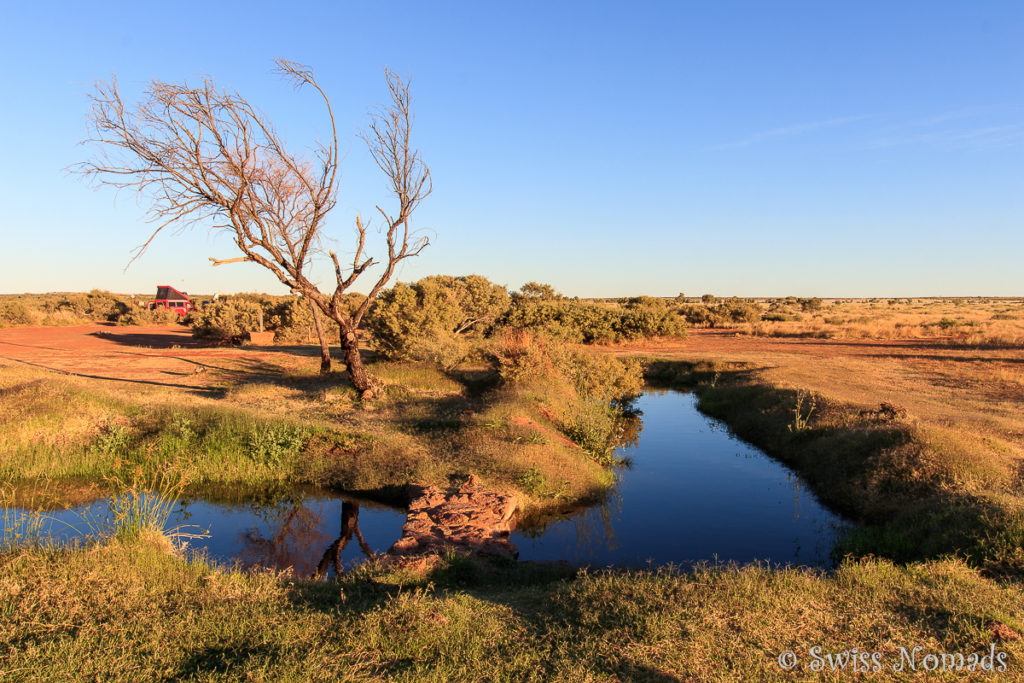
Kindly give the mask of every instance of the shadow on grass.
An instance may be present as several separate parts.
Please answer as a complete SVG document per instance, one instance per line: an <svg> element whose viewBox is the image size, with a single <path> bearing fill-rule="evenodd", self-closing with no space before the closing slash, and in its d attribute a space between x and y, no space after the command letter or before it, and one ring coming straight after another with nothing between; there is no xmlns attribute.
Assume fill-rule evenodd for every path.
<svg viewBox="0 0 1024 683"><path fill-rule="evenodd" d="M396 402L394 420L401 430L416 436L442 435L459 431L466 426L464 419L465 411L469 409L470 404L463 396L446 396L442 397L414 397Z"/></svg>
<svg viewBox="0 0 1024 683"><path fill-rule="evenodd" d="M488 366L476 367L456 368L446 373L449 378L459 383L464 387L468 398L479 399L498 386L501 381L500 374L493 368Z"/></svg>
<svg viewBox="0 0 1024 683"><path fill-rule="evenodd" d="M148 380L113 377L69 371L23 360L8 358L0 356L6 360L64 375L97 380L171 388L182 389L197 395L210 398L222 398L225 394L225 389L221 387L207 387Z"/></svg>
<svg viewBox="0 0 1024 683"><path fill-rule="evenodd" d="M295 582L290 592L290 600L295 607L319 611L347 621L375 611L387 611L405 596L421 595L430 600L430 604L419 603L414 597L409 606L409 617L428 618L437 613L437 605L448 597L465 596L503 608L514 614L522 638L534 643L542 643L549 638L572 640L589 634L575 616L565 613L566 602L575 606L578 600L570 595L579 571L566 563L538 563L491 560L469 557L451 557L442 561L436 569L416 578L389 577L388 573L356 572L328 582ZM617 676L619 680L658 681L680 680L671 674L625 657L597 657L588 664L601 673ZM433 666L429 658L416 660L407 657L397 656L379 661L375 675L401 674L408 676L424 672ZM541 680L555 678L564 673L565 662L556 657L539 659L532 670ZM578 606L587 612L603 610L601 605L587 602ZM439 626L438 639L450 637L443 626ZM579 643L580 648L591 649L594 643Z"/></svg>
<svg viewBox="0 0 1024 683"><path fill-rule="evenodd" d="M211 674L225 675L251 664L254 658L270 663L278 659L282 653L282 648L277 645L245 641L230 644L210 645L194 651L184 659L179 669L175 674L164 679L169 682L195 677L204 678Z"/></svg>

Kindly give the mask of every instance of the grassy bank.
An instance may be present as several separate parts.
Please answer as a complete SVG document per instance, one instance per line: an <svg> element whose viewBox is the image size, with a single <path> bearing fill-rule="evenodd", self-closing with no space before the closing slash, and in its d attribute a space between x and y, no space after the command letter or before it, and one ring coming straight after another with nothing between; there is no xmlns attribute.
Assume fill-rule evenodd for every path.
<svg viewBox="0 0 1024 683"><path fill-rule="evenodd" d="M400 498L406 483L447 484L451 479L474 474L495 488L520 492L528 507L546 509L596 498L614 479L604 463L614 429L614 414L596 406L605 397L591 397L558 372L531 372L505 382L492 365L464 366L448 372L424 363L376 362L368 367L388 385L384 399L365 404L340 374L322 377L299 367L245 367L202 376L205 382L188 391L146 383L100 383L87 376L61 375L29 367L6 367L0 375L0 392L5 418L0 428L0 481L15 489L19 501L53 506L63 499L78 503L89 491L102 496L114 482L150 481L159 476L182 482L190 494L229 488L244 490L310 484Z"/></svg>
<svg viewBox="0 0 1024 683"><path fill-rule="evenodd" d="M921 673L924 653L989 653L993 620L1019 630L1024 621L1024 594L1019 585L992 581L956 560L898 567L880 559L848 563L827 577L807 570L721 567L678 573L669 570L569 575L565 569L530 566L487 568L464 561L445 564L430 577L414 579L368 567L330 583L316 583L263 573L239 573L169 556L163 544L143 536L129 543L113 541L84 552L40 549L8 552L0 556L0 666L12 679L80 678L262 680L363 680L385 676L399 680L793 680L794 673L780 670L776 657L786 649L799 655L798 678L814 677L810 649L819 645L824 653L877 652L886 669L874 676L887 677L901 658L899 647L921 647L916 659ZM998 643L1012 677L1018 677L1024 650L1019 640ZM848 670L824 678L849 677Z"/></svg>

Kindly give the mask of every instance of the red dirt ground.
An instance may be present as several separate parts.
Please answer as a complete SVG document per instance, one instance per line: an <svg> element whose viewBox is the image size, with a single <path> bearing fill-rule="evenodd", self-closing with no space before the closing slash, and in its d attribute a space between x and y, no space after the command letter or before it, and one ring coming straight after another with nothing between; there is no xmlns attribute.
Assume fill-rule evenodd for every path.
<svg viewBox="0 0 1024 683"><path fill-rule="evenodd" d="M193 338L187 328L176 325L125 327L107 323L60 327L33 327L0 329L0 366L10 363L32 365L76 374L101 374L124 379L157 379L162 376L195 374L196 367L216 363L216 359L274 359L284 348L211 346ZM1019 362L1024 355L1018 350L981 350L947 346L942 338L881 340L865 339L768 338L738 335L730 330L692 330L685 340L647 341L592 349L616 353L643 353L700 357L741 356L751 354L789 354L825 357L847 356L928 358L933 360L974 358L993 361Z"/></svg>
<svg viewBox="0 0 1024 683"><path fill-rule="evenodd" d="M271 361L286 349L266 350L262 348L236 348L225 346L211 346L193 339L188 328L176 325L126 327L103 323L73 326L11 328L0 330L0 367L24 365L99 379L136 381L143 380L154 383L166 382L171 386L204 384L202 374L207 370L225 370L228 364L232 369L265 361Z"/></svg>
<svg viewBox="0 0 1024 683"><path fill-rule="evenodd" d="M808 389L856 405L875 406L884 401L899 404L915 414L951 426L974 424L978 430L1017 442L1024 440L1020 416L1024 402L1024 349L977 349L951 346L943 338L882 340L751 337L726 330L692 330L686 339L643 342L591 349L619 355L654 355L678 359L747 362L761 370L766 380L786 386ZM319 364L317 347L244 347L208 346L193 339L188 329L178 325L129 327L98 323L78 326L0 329L0 372L4 367L31 366L98 380L127 382L195 392L222 380L237 379L253 373L277 373L282 368L308 367L312 372Z"/></svg>

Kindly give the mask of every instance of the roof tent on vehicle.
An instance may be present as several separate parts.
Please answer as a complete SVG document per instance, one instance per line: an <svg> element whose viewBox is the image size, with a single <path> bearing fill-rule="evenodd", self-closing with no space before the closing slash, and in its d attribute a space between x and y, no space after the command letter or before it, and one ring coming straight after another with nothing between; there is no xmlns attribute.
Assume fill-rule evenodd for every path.
<svg viewBox="0 0 1024 683"><path fill-rule="evenodd" d="M180 292L174 288L169 286L158 286L157 293L155 299L158 300L175 300L188 301L187 293L183 292Z"/></svg>

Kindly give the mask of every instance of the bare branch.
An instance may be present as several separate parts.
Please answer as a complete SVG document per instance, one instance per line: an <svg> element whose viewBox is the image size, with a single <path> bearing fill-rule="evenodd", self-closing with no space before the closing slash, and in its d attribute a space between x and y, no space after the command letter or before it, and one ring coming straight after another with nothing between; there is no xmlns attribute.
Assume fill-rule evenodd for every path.
<svg viewBox="0 0 1024 683"><path fill-rule="evenodd" d="M251 260L247 257L238 257L226 259L218 259L211 257L209 257L212 266L218 266L231 263L244 262Z"/></svg>
<svg viewBox="0 0 1024 683"><path fill-rule="evenodd" d="M270 270L282 283L308 297L311 302L340 326L349 373L358 388L371 386L359 360L356 330L372 301L393 276L399 262L420 253L430 240L410 234L408 218L432 189L429 170L410 143L412 117L408 84L388 69L384 71L391 102L372 114L368 130L362 135L377 166L383 171L399 206L393 215L381 210L387 253L383 271L351 317L341 297L378 260L365 256L367 230L360 217L356 218L357 243L350 272L344 272L336 255L331 253L337 283L329 296L320 291L305 273L316 255L321 254L325 218L336 204L339 161L337 129L331 102L310 67L278 58L275 69L298 90L310 87L320 96L330 123L330 138L317 146L311 159L289 152L272 123L239 93L220 89L207 77L196 86L152 81L135 108L126 107L114 78L108 83L98 82L90 98L91 143L98 149L95 156L71 169L104 186L135 191L151 200L148 219L158 225L136 250L129 264L139 257L167 226L183 229L202 222L229 233L243 256L211 260L213 266L250 260Z"/></svg>

